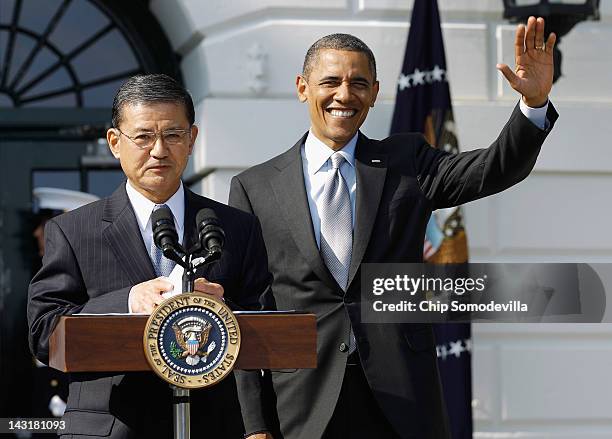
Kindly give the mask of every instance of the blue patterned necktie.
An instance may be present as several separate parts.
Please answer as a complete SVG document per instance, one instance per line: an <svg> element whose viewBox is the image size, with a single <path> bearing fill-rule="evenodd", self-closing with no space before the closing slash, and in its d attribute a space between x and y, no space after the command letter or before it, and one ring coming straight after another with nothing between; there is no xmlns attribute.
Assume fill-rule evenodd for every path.
<svg viewBox="0 0 612 439"><path fill-rule="evenodd" d="M151 246L149 250L150 257L157 276L163 276L168 277L174 268L176 264L175 262L163 256L162 250L158 248L155 244L154 239L152 239ZM155 205L153 209L152 213L157 210L163 207L168 207L164 204L162 205Z"/></svg>
<svg viewBox="0 0 612 439"><path fill-rule="evenodd" d="M349 270L351 258L353 237L352 216L352 209L348 187L340 171L340 167L344 163L345 159L340 153L336 152L330 157L332 170L328 170L322 196L322 200L320 212L321 226L320 251L324 261L330 272L342 290L346 292L348 285ZM355 351L356 345L354 334L351 327L349 338L349 354Z"/></svg>

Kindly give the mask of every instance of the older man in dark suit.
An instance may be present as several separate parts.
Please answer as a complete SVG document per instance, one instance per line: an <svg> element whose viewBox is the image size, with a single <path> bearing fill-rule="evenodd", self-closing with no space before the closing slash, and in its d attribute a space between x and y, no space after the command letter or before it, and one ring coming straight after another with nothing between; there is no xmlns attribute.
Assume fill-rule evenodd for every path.
<svg viewBox="0 0 612 439"><path fill-rule="evenodd" d="M445 438L449 436L439 379L432 328L428 325L362 324L360 316L360 263L421 262L425 229L432 210L462 204L503 190L524 179L534 166L541 146L558 116L547 98L552 85L554 33L544 42L544 19L530 18L526 27L520 24L516 37L516 74L505 65L497 66L522 97L506 125L489 148L453 155L431 148L420 134L396 135L380 141L370 139L358 131L376 100L379 87L374 56L361 40L346 34L332 34L315 42L306 55L303 71L296 82L299 101L307 103L312 127L293 147L286 152L233 178L229 204L255 214L261 222L274 281L272 289L277 308L308 310L317 314L318 334L318 366L316 370L272 371L269 376L241 371L238 380L245 426L252 439L283 436L287 439L342 438Z"/></svg>
<svg viewBox="0 0 612 439"><path fill-rule="evenodd" d="M182 86L164 74L132 77L118 91L113 106L113 128L108 130L107 139L112 152L119 160L128 180L109 197L49 220L45 227L46 248L41 269L30 283L28 311L31 349L39 360L48 362L49 337L59 316L80 313L150 313L174 287L168 276L180 268L161 258L152 238L151 213L160 205L167 205L172 212L179 239L185 247L190 247L197 241L196 214L202 208L213 208L226 233L223 256L217 264L197 270L196 290L223 298L242 307L257 307L258 298L269 286L266 254L259 224L254 216L197 195L182 186L181 178L199 130L194 124L194 107L190 96ZM64 433L78 437L147 438L172 436L172 417L169 386L150 373L131 373L123 375L103 374L72 374L65 417L66 427ZM233 377L209 390L192 394L192 432L207 437L242 437L242 426Z"/></svg>

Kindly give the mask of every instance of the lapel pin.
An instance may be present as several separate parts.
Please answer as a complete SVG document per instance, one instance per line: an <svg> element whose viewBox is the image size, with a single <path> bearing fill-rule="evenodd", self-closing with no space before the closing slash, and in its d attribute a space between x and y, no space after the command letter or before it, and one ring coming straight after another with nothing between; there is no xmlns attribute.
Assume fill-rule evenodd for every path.
<svg viewBox="0 0 612 439"><path fill-rule="evenodd" d="M381 160L379 159L372 159L371 162L374 163L381 163Z"/></svg>

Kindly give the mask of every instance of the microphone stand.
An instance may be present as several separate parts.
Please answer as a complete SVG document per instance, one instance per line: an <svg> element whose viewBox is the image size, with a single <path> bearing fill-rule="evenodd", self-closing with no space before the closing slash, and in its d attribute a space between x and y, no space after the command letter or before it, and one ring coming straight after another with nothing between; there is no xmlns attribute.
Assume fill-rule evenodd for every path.
<svg viewBox="0 0 612 439"><path fill-rule="evenodd" d="M209 264L217 260L221 257L221 251L209 251L207 255L200 257L194 259L194 255L202 250L202 246L199 242L186 252L179 243L179 248L168 248L162 252L165 256L183 267L184 271L182 279L182 293L190 293L194 291L195 273L196 269L202 265ZM174 439L190 439L190 390L171 385L170 386L173 392L172 398L174 429Z"/></svg>

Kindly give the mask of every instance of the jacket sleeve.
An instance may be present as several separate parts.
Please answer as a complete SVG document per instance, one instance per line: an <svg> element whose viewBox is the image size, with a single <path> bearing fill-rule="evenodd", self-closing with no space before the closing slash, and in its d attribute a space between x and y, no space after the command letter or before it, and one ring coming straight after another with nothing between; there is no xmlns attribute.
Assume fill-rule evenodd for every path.
<svg viewBox="0 0 612 439"><path fill-rule="evenodd" d="M130 287L108 292L95 298L89 298L76 256L68 239L58 223L50 219L45 226L45 250L42 267L32 280L29 287L29 297L27 310L30 350L41 361L47 365L49 357L49 339L59 317L79 313L128 312L127 304Z"/></svg>
<svg viewBox="0 0 612 439"><path fill-rule="evenodd" d="M235 374L238 394L246 435L266 431L271 431L270 419L274 418L275 407L270 403L267 395L271 395L271 383L268 372L260 370L235 370ZM231 183L229 199L229 205L235 207L252 214L253 212L247 193L239 179L234 177ZM270 288L266 288L259 298L260 309L275 309L273 296ZM263 242L259 222L257 221L258 238ZM266 262L265 272L268 272L267 261L267 256L265 253L261 259Z"/></svg>
<svg viewBox="0 0 612 439"><path fill-rule="evenodd" d="M431 147L424 141L414 149L415 153L414 162L420 187L425 196L433 203L433 209L444 208L458 205L500 192L525 179L534 167L542 145L558 116L553 104L549 103L547 117L549 124L546 130L542 130L532 123L521 111L518 104L496 140L487 149L478 149L457 154L451 154Z"/></svg>

